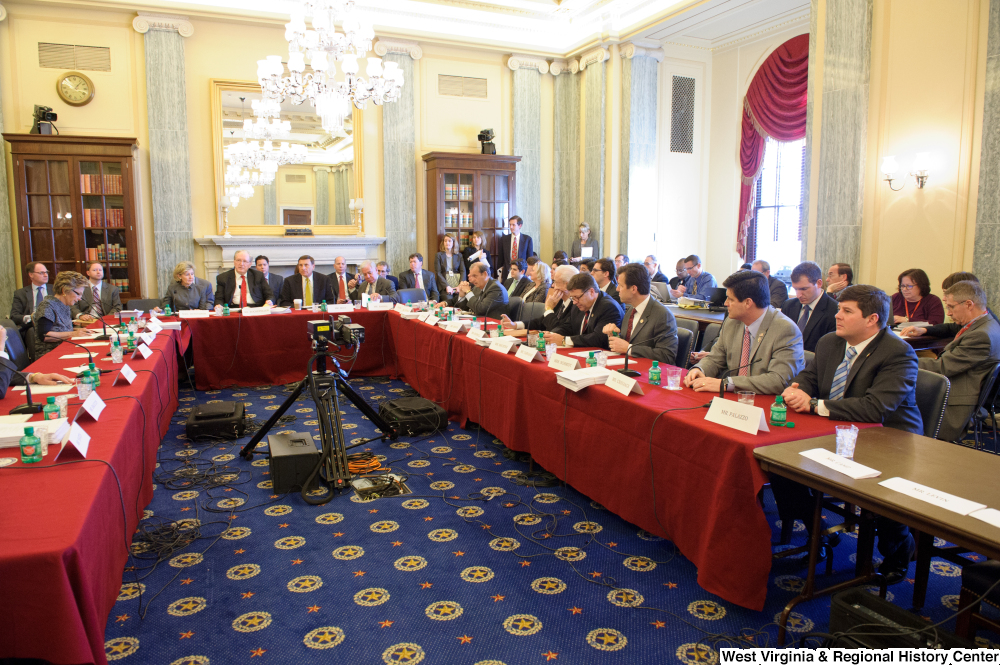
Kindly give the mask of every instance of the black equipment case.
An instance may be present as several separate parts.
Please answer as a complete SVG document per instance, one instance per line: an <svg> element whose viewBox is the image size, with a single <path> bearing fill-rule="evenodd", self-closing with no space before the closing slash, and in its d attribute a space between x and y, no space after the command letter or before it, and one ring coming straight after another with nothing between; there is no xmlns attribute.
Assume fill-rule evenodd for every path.
<svg viewBox="0 0 1000 665"><path fill-rule="evenodd" d="M432 401L419 397L405 397L381 403L378 414L402 436L415 436L445 429L448 423L447 412Z"/></svg>
<svg viewBox="0 0 1000 665"><path fill-rule="evenodd" d="M235 402L228 401L202 405L194 408L186 423L186 434L189 440L195 440L203 438L228 439L236 439L242 437L246 431L245 408L243 401Z"/></svg>

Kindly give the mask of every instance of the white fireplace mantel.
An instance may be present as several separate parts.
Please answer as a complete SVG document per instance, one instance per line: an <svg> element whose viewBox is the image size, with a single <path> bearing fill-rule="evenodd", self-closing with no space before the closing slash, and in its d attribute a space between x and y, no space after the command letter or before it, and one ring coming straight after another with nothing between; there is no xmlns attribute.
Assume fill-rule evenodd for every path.
<svg viewBox="0 0 1000 665"><path fill-rule="evenodd" d="M250 252L252 261L258 254L269 257L271 271L284 276L292 275L300 255L313 256L318 272L330 273L336 256L345 256L350 270L366 259L378 260L380 247L386 242L384 237L319 235L314 236L235 236L228 238L221 236L208 236L194 239L205 250L205 267L207 279L213 283L220 272L231 269L235 252L243 250Z"/></svg>

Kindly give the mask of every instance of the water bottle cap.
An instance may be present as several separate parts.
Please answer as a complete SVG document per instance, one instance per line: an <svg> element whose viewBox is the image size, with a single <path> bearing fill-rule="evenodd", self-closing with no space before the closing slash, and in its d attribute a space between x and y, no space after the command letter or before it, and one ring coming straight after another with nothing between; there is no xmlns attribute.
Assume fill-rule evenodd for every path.
<svg viewBox="0 0 1000 665"><path fill-rule="evenodd" d="M33 426L31 427L25 427L24 429L25 435L30 436L34 435L34 428Z"/></svg>
<svg viewBox="0 0 1000 665"><path fill-rule="evenodd" d="M782 405L783 403L783 398L781 395L777 395L775 399L775 404L778 405Z"/></svg>
<svg viewBox="0 0 1000 665"><path fill-rule="evenodd" d="M47 404L55 404L55 397L53 396L48 396L46 399Z"/></svg>
<svg viewBox="0 0 1000 665"><path fill-rule="evenodd" d="M658 367L658 362L659 361L655 360L652 362L652 366L654 367Z"/></svg>

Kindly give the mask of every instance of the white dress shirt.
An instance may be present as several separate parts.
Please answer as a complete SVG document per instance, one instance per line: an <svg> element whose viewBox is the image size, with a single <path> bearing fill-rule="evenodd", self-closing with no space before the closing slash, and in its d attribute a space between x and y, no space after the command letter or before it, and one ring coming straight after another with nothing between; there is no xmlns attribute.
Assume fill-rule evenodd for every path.
<svg viewBox="0 0 1000 665"><path fill-rule="evenodd" d="M819 296L811 302L806 305L806 307L809 307L809 314L806 320L803 324L804 329L811 317L815 313L816 305L822 298L825 292L821 291ZM800 317L801 315L801 309L800 311Z"/></svg>
<svg viewBox="0 0 1000 665"><path fill-rule="evenodd" d="M241 275L237 272L235 272L236 280L234 293L232 303L238 307L241 301L241 287L242 281L246 279L245 275ZM252 297L248 283L247 288L247 294L246 301L248 306L252 305L257 303Z"/></svg>

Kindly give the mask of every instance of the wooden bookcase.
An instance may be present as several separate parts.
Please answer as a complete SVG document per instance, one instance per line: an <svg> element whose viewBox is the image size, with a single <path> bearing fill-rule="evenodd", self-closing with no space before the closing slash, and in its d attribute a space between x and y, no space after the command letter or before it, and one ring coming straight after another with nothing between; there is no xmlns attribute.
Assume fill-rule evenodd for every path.
<svg viewBox="0 0 1000 665"><path fill-rule="evenodd" d="M59 271L70 270L85 273L87 261L102 261L106 281L120 288L122 302L142 297L139 277L141 252L136 239L137 208L134 181L138 142L133 138L34 135L4 133L3 137L9 143L12 156L22 277L24 265L38 260L49 268L51 285Z"/></svg>
<svg viewBox="0 0 1000 665"><path fill-rule="evenodd" d="M486 237L486 246L491 253L490 263L494 271L498 265L499 240L507 226L508 218L516 214L516 168L521 156L434 152L423 155L426 175L427 203L428 256L425 260L425 267L431 262L444 234L451 233L458 239L458 252L468 246L472 231L481 231Z"/></svg>

